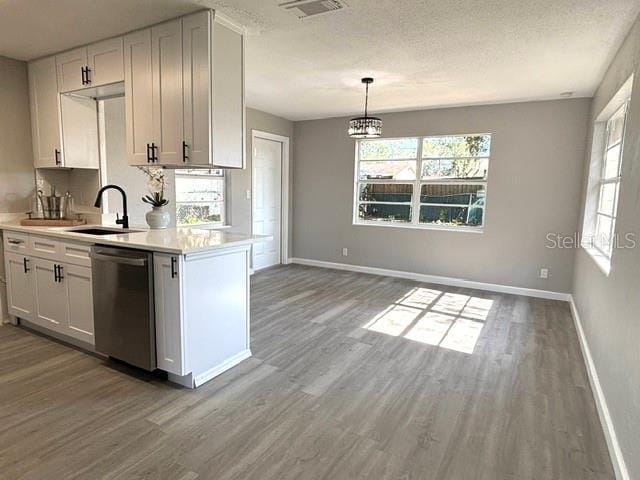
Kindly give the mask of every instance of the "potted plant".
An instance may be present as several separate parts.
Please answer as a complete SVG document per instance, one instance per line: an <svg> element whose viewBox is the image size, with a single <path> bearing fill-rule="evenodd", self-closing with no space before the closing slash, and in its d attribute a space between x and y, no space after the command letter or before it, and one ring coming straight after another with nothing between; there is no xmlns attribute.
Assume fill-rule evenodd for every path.
<svg viewBox="0 0 640 480"><path fill-rule="evenodd" d="M164 193L167 183L164 170L160 168L142 168L148 177L147 185L150 193L142 198L142 201L152 206L152 210L146 213L145 217L148 224L151 229L166 229L170 222L170 215L166 208L169 202L164 196Z"/></svg>

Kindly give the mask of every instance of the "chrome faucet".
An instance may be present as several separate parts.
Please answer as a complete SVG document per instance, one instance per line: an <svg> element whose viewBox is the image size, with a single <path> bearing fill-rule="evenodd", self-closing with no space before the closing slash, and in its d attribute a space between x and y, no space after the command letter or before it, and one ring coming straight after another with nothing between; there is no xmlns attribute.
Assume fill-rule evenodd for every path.
<svg viewBox="0 0 640 480"><path fill-rule="evenodd" d="M125 191L120 187L116 185L106 185L101 188L98 193L94 205L96 208L100 208L102 203L102 196L103 192L109 189L113 189L117 190L121 193L122 197L123 209L123 215L121 219L118 217L115 223L121 225L126 229L130 227L129 226L127 211L127 199Z"/></svg>

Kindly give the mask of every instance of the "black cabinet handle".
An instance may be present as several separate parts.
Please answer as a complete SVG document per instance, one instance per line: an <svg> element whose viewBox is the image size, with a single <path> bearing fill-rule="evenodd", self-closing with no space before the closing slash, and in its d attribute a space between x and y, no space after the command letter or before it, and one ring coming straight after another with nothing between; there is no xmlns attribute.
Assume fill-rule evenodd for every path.
<svg viewBox="0 0 640 480"><path fill-rule="evenodd" d="M183 162L185 162L189 161L189 157L187 154L188 145L184 140L182 143L182 148Z"/></svg>
<svg viewBox="0 0 640 480"><path fill-rule="evenodd" d="M56 166L62 165L61 164L60 155L60 151L57 149L54 150L55 162Z"/></svg>
<svg viewBox="0 0 640 480"><path fill-rule="evenodd" d="M56 264L54 264L53 273L54 271L54 282L58 283L58 265Z"/></svg>
<svg viewBox="0 0 640 480"><path fill-rule="evenodd" d="M91 71L88 66L84 66L86 67L81 67L81 71L82 79L81 77L82 83L81 81L82 85L87 85L91 84L91 80L90 79L89 74Z"/></svg>
<svg viewBox="0 0 640 480"><path fill-rule="evenodd" d="M63 265L57 265L58 277L58 282L61 282L64 277L62 274L63 267L61 266Z"/></svg>
<svg viewBox="0 0 640 480"><path fill-rule="evenodd" d="M151 161L151 146L148 142L146 145L147 149L147 162L150 163Z"/></svg>
<svg viewBox="0 0 640 480"><path fill-rule="evenodd" d="M171 278L175 278L177 275L177 260L175 257L171 257Z"/></svg>
<svg viewBox="0 0 640 480"><path fill-rule="evenodd" d="M151 143L152 158L152 162L154 163L158 161L157 151L158 147L156 146L154 142Z"/></svg>
<svg viewBox="0 0 640 480"><path fill-rule="evenodd" d="M28 259L25 257L23 257L23 261L24 273L27 273L31 270L28 267L28 265L29 259Z"/></svg>

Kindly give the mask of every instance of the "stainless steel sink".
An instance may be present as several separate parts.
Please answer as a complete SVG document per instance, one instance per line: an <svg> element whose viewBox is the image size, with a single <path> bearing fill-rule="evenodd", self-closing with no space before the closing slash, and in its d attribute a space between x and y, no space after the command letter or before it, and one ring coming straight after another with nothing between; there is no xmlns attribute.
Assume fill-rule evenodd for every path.
<svg viewBox="0 0 640 480"><path fill-rule="evenodd" d="M66 230L69 232L100 236L107 235L113 235L127 233L133 233L138 232L137 230L121 229L111 229L95 227L88 228L77 228Z"/></svg>

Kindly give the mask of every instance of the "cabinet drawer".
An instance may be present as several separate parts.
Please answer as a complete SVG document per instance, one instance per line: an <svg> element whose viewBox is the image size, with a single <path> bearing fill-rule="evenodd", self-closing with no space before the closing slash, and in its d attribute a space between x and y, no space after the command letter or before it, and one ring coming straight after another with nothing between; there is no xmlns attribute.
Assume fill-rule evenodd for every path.
<svg viewBox="0 0 640 480"><path fill-rule="evenodd" d="M29 249L31 254L38 257L47 259L56 260L60 260L60 242L49 237L29 236Z"/></svg>
<svg viewBox="0 0 640 480"><path fill-rule="evenodd" d="M18 253L25 255L30 252L29 235L27 234L8 231L4 231L3 235L4 239L4 251Z"/></svg>
<svg viewBox="0 0 640 480"><path fill-rule="evenodd" d="M91 246L87 244L61 243L59 245L60 260L68 263L81 266L90 267L91 263L90 255Z"/></svg>

